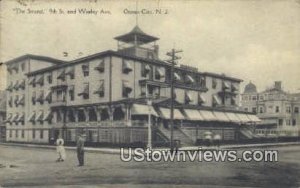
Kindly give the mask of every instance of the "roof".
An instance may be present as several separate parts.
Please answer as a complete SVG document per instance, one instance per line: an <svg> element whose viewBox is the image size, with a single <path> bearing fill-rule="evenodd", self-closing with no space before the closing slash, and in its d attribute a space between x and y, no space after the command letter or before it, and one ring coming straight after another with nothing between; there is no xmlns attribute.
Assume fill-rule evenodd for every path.
<svg viewBox="0 0 300 188"><path fill-rule="evenodd" d="M115 39L120 41L128 43L131 42L135 41L135 39L139 42L143 43L147 43L155 41L159 39L159 38L149 35L144 32L136 25L129 33L115 37Z"/></svg>
<svg viewBox="0 0 300 188"><path fill-rule="evenodd" d="M236 78L232 78L234 77L227 76L224 74L219 74L208 72L203 72L202 74L205 76L209 76L217 78L225 79L238 82L242 82L243 80Z"/></svg>
<svg viewBox="0 0 300 188"><path fill-rule="evenodd" d="M257 89L255 85L250 81L250 82L245 86L244 93L257 93Z"/></svg>
<svg viewBox="0 0 300 188"><path fill-rule="evenodd" d="M9 64L20 61L27 59L33 59L45 61L50 62L48 63L59 64L64 63L65 61L49 57L45 56L42 56L30 54L26 54L22 56L20 56L18 57L10 60L4 63L8 65Z"/></svg>
<svg viewBox="0 0 300 188"><path fill-rule="evenodd" d="M77 59L70 61L65 61L65 63L52 66L34 71L31 72L26 75L33 75L49 71L65 67L70 66L75 64L80 63L87 60L92 60L96 58L100 58L106 56L116 56L126 58L128 59L141 61L156 64L158 65L171 66L169 63L167 63L164 61L154 59L150 59L134 56L130 55L126 55L122 53L110 50L106 50L108 51L105 51L91 55Z"/></svg>

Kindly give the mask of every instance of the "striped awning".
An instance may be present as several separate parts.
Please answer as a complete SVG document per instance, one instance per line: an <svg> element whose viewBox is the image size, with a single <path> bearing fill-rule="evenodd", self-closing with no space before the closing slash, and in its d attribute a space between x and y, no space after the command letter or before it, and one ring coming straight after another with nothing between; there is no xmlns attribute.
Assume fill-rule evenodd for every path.
<svg viewBox="0 0 300 188"><path fill-rule="evenodd" d="M191 77L193 76L187 75L186 78L187 82L190 83L194 83L196 81Z"/></svg>
<svg viewBox="0 0 300 188"><path fill-rule="evenodd" d="M44 115L43 111L40 111L36 117L36 119L34 120L39 121L43 121L43 113Z"/></svg>
<svg viewBox="0 0 300 188"><path fill-rule="evenodd" d="M25 79L23 79L19 85L20 88L24 89L25 87Z"/></svg>
<svg viewBox="0 0 300 188"><path fill-rule="evenodd" d="M50 89L48 92L47 90L46 96L45 94L44 100L49 101L51 100L51 96L52 92Z"/></svg>
<svg viewBox="0 0 300 188"><path fill-rule="evenodd" d="M248 118L253 122L261 122L261 118L260 120L256 115L247 114Z"/></svg>
<svg viewBox="0 0 300 188"><path fill-rule="evenodd" d="M239 118L242 123L245 123L250 122L252 121L248 118L247 114L242 114L238 113L236 114L238 118Z"/></svg>
<svg viewBox="0 0 300 188"><path fill-rule="evenodd" d="M85 85L84 86L84 87L82 91L83 92L78 93L78 96L85 95L89 95L89 85L87 84Z"/></svg>
<svg viewBox="0 0 300 188"><path fill-rule="evenodd" d="M181 78L179 74L175 72L174 75L174 80L178 81L182 79Z"/></svg>
<svg viewBox="0 0 300 188"><path fill-rule="evenodd" d="M198 103L205 103L206 101L206 100L202 94L200 92L198 95Z"/></svg>
<svg viewBox="0 0 300 188"><path fill-rule="evenodd" d="M133 104L131 112L131 115L148 115L150 111L150 114L154 116L158 116L157 112L154 110L153 106L138 104Z"/></svg>
<svg viewBox="0 0 300 188"><path fill-rule="evenodd" d="M190 120L203 120L201 121L205 120L202 116L198 110L188 109L184 109L185 113Z"/></svg>
<svg viewBox="0 0 300 188"><path fill-rule="evenodd" d="M162 118L169 119L170 119L171 115L170 113L171 113L169 108L159 108L160 112L161 112ZM182 113L181 113L179 109L174 109L174 119L180 120L185 119L185 118Z"/></svg>
<svg viewBox="0 0 300 188"><path fill-rule="evenodd" d="M103 72L105 68L105 66L104 59L102 59L99 64L95 67L95 70L98 70L99 72Z"/></svg>
<svg viewBox="0 0 300 188"><path fill-rule="evenodd" d="M235 123L240 122L240 120L237 116L236 113L229 112L225 112L226 116L230 119L231 122L237 122Z"/></svg>
<svg viewBox="0 0 300 188"><path fill-rule="evenodd" d="M25 101L25 95L24 94L22 95L21 96L18 102L19 105L24 105Z"/></svg>
<svg viewBox="0 0 300 188"><path fill-rule="evenodd" d="M53 115L52 116L52 111L49 110L46 114L43 119L44 121L48 121L52 119Z"/></svg>
<svg viewBox="0 0 300 188"><path fill-rule="evenodd" d="M193 101L193 98L190 92L186 91L185 94L185 101L188 102L188 103Z"/></svg>
<svg viewBox="0 0 300 188"><path fill-rule="evenodd" d="M218 121L226 122L230 122L230 119L226 116L227 115L223 112L214 111L213 114L217 117Z"/></svg>
<svg viewBox="0 0 300 188"><path fill-rule="evenodd" d="M30 116L29 115L28 121L35 121L36 112L34 110Z"/></svg>
<svg viewBox="0 0 300 188"><path fill-rule="evenodd" d="M18 117L17 121L20 122L24 121L25 117L25 113L23 113Z"/></svg>
<svg viewBox="0 0 300 188"><path fill-rule="evenodd" d="M12 113L9 113L6 118L5 122L10 122L13 116Z"/></svg>
<svg viewBox="0 0 300 188"><path fill-rule="evenodd" d="M209 121L217 121L218 120L216 116L214 115L212 111L204 110L199 110L200 113L204 119L204 120Z"/></svg>
<svg viewBox="0 0 300 188"><path fill-rule="evenodd" d="M13 122L17 122L19 115L17 112L12 118L11 121Z"/></svg>

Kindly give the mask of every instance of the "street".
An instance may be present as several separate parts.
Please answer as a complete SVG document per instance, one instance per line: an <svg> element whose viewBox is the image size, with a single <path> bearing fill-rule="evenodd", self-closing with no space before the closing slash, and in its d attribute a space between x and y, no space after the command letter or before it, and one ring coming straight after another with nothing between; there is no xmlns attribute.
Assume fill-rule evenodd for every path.
<svg viewBox="0 0 300 188"><path fill-rule="evenodd" d="M142 187L159 186L164 187L174 185L180 187L187 186L222 187L227 186L250 187L300 187L300 145L293 146L275 147L270 148L270 149L279 151L279 162L192 162L121 162L120 155L114 154L105 154L93 152L85 152L85 159L86 165L83 167L77 167L77 158L75 150L67 150L67 160L61 163L55 162L57 155L56 151L52 149L43 149L7 146L0 145L0 177L0 187L11 187L26 186L31 187L35 186L39 187L44 186L58 186L83 187L89 185L95 187Z"/></svg>

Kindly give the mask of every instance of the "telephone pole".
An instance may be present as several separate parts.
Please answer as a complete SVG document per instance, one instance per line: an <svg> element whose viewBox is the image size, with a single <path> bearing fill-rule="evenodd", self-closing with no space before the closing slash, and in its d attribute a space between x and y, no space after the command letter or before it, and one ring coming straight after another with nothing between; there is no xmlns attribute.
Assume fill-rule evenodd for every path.
<svg viewBox="0 0 300 188"><path fill-rule="evenodd" d="M172 152L174 149L173 137L174 121L174 87L174 67L176 63L176 60L181 59L181 57L175 55L178 53L181 53L182 51L183 50L178 50L172 49L172 51L171 52L167 52L167 56L171 57L171 60L166 61L170 63L171 63L171 76L170 80L171 90L171 96L170 113L170 126L171 130L170 149Z"/></svg>

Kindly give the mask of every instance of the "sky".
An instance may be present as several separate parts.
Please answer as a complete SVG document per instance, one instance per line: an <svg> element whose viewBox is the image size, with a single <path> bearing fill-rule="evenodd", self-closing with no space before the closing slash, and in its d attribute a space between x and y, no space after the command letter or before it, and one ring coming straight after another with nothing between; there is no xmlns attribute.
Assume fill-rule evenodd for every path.
<svg viewBox="0 0 300 188"><path fill-rule="evenodd" d="M294 0L253 0L243 1L233 0L223 1L219 0L185 1L181 0L169 1L164 0L142 1L131 0L123 1L104 1L98 0L82 1L62 0L58 1L46 0L42 1L26 0L1 0L0 5L0 22L1 26L0 41L0 61L4 62L10 59L26 54L31 54L48 56L64 60L69 60L111 49L116 51L117 43L113 37L129 32L136 24L136 14L126 14L124 10L139 11L144 9L152 11L159 9L163 11L167 10L168 14L138 14L138 25L145 32L151 35L159 37L160 57L163 61L167 59L166 52L173 48L183 50L181 54L182 58L179 63L196 67L202 72L208 72L221 73L244 80L241 88L250 81L257 85L258 90L261 91L273 85L274 81L282 81L284 90L291 92L300 92L300 0ZM109 11L111 14L79 14L78 8L92 9L96 11ZM4 66L0 67L0 88L5 89L5 73ZM44 10L44 14L29 14L27 10L40 10ZM64 14L51 14L48 9L63 10ZM25 9L25 14L17 14L16 9ZM76 10L76 14L67 14L67 10ZM63 57L63 52L68 52L68 57Z"/></svg>

